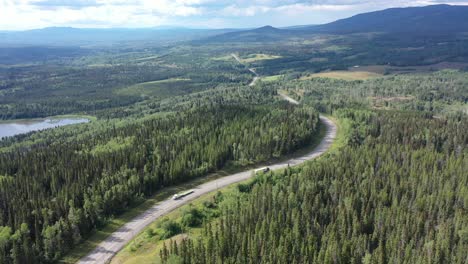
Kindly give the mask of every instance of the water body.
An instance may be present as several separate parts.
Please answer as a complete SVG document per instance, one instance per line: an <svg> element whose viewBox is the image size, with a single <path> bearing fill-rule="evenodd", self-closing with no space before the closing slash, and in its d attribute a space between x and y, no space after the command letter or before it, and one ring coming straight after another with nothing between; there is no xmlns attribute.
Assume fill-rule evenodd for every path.
<svg viewBox="0 0 468 264"><path fill-rule="evenodd" d="M85 123L89 122L89 119L83 118L55 118L53 119L36 119L30 120L12 121L0 122L0 138L12 136L19 134L28 133L28 132L41 130L63 126L74 124Z"/></svg>

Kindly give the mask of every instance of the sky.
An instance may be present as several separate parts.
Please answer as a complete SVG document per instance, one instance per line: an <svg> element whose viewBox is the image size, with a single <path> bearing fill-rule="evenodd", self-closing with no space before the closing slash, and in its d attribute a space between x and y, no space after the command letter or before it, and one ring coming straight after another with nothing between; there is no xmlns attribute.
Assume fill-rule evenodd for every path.
<svg viewBox="0 0 468 264"><path fill-rule="evenodd" d="M299 25L320 24L330 22L360 13L395 7L420 6L436 4L451 4L468 5L468 0L422 0L418 1L398 0L256 0L138 0L131 1L120 0L0 0L0 30L23 30L48 27L110 28L139 28L165 26L178 26L192 28L249 28L270 25L277 27Z"/></svg>

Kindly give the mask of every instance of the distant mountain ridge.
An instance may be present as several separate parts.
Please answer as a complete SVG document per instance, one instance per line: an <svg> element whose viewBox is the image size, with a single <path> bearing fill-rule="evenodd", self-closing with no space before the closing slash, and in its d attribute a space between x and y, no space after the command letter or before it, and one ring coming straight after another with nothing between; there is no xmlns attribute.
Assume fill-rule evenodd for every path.
<svg viewBox="0 0 468 264"><path fill-rule="evenodd" d="M89 29L65 27L54 27L24 31L0 31L0 45L16 45L20 44L31 45L92 45L96 43L106 45L125 42L132 42L143 43L147 41L156 42L191 41L195 43L224 42L271 42L288 40L288 38L301 37L314 34L342 34L376 32L421 34L425 35L468 32L468 6L444 5L434 5L422 7L392 8L378 11L360 14L323 25L307 25L278 28L268 26L252 29L195 29L180 27L165 26L157 28L139 28Z"/></svg>
<svg viewBox="0 0 468 264"><path fill-rule="evenodd" d="M212 36L201 40L201 42L256 42L262 42L279 41L283 40L287 37L296 35L299 32L291 29L282 29L273 27L268 25L263 27L247 30L230 32L228 33Z"/></svg>
<svg viewBox="0 0 468 264"><path fill-rule="evenodd" d="M194 29L179 27L174 27L164 26L166 27L148 28L84 28L62 27L51 27L21 31L0 31L0 46L17 45L41 45L64 46L73 46L92 45L96 44L109 45L126 42L136 42L157 41L162 43L166 42L183 41L197 39L239 30L240 29Z"/></svg>
<svg viewBox="0 0 468 264"><path fill-rule="evenodd" d="M239 31L208 37L206 41L220 42L225 41L250 42L254 41L259 42L278 41L290 37L300 37L306 35L321 33L328 34L344 34L373 32L396 33L429 34L468 32L468 6L438 5L421 7L393 8L372 12L360 14L348 18L335 21L327 24L306 26L290 27L280 29L268 26L250 30Z"/></svg>
<svg viewBox="0 0 468 264"><path fill-rule="evenodd" d="M349 18L343 19L327 24L309 27L306 29L318 32L352 33L369 32L468 32L468 6L436 5L431 6L400 8L393 8L367 13L359 14Z"/></svg>

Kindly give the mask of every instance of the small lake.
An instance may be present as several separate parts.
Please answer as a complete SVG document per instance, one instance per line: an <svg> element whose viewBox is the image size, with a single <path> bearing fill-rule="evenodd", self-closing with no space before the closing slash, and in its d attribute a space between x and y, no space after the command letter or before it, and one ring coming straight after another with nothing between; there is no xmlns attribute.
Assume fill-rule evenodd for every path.
<svg viewBox="0 0 468 264"><path fill-rule="evenodd" d="M86 123L91 120L84 118L55 118L53 119L43 119L21 120L15 120L0 122L0 138L12 136L19 134L28 133L28 132L41 130L63 126L82 123Z"/></svg>

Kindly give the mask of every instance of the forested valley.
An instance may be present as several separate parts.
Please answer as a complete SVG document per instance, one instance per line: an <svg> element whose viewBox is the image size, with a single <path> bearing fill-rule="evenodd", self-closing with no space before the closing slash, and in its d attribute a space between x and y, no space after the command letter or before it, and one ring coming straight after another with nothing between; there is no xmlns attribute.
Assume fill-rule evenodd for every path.
<svg viewBox="0 0 468 264"><path fill-rule="evenodd" d="M0 138L0 264L57 263L114 220L154 197L175 187L184 188L196 180L207 181L212 174L224 169L248 170L310 149L322 139L325 129L319 118L319 113L335 121L340 135L330 153L299 167L251 174L253 179L220 191L205 200L175 212L176 217L166 217L137 236L147 244L131 242L125 250L134 256L154 246L154 263L468 263L468 245L468 34L388 34L369 32L348 34L314 33L292 36L270 27L239 33L239 40L225 40L231 35L169 43L137 42L116 42L112 45L72 47L0 47L0 122L24 122L60 116L79 116L91 122ZM297 106L287 102L278 95L286 95L300 102ZM73 261L90 253L82 251Z"/></svg>
<svg viewBox="0 0 468 264"><path fill-rule="evenodd" d="M468 219L466 211L468 200L467 116L458 116L436 119L423 112L411 112L395 110L382 110L374 111L345 108L334 112L336 116L348 123L349 135L346 145L338 152L299 168L289 169L283 172L266 174L251 182L248 188L239 188L239 194L229 202L225 202L219 220L205 222L201 237L166 244L159 254L163 263L466 263L468 240Z"/></svg>
<svg viewBox="0 0 468 264"><path fill-rule="evenodd" d="M111 54L93 54L82 57L76 58L71 62L59 60L46 61L42 64L21 66L0 67L0 120L44 117L74 113L80 113L92 115L99 117L106 114L109 109L130 107L137 102L149 101L154 102L174 96L193 93L213 88L220 84L231 84L248 83L252 75L243 66L231 61L208 60L205 54L199 55L193 54L187 59L185 55L186 49L176 50L169 54L161 51L151 56L146 52L130 52L119 54L120 50L113 50Z"/></svg>
<svg viewBox="0 0 468 264"><path fill-rule="evenodd" d="M282 89L306 104L331 114L338 119L346 139L339 150L299 168L292 168L279 172L266 173L245 184L240 184L235 192L217 194L199 207L185 211L180 219L181 232L190 233L191 223L185 220L199 216L198 225L202 227L201 234L175 240L162 239L163 246L157 254L162 263L466 263L468 240L468 215L466 210L468 201L468 137L466 133L468 121L463 105L467 99L466 72L444 71L435 73L394 76L353 82L320 78L303 81L282 81L259 84L265 88Z"/></svg>
<svg viewBox="0 0 468 264"><path fill-rule="evenodd" d="M146 117L136 121L129 121L122 125L106 125L103 129L93 128L99 124L89 124L84 130L95 130L86 136L68 139L66 133L55 135L54 130L47 131L50 138L43 136L44 141L26 146L8 146L12 141L1 142L5 147L0 156L0 191L1 259L1 263L53 262L94 229L105 223L106 218L121 212L133 203L163 187L198 177L221 168L229 162L240 166L260 162L292 152L311 141L319 126L317 113L311 107L294 107L282 101L265 105L224 105L214 104L160 116Z"/></svg>

